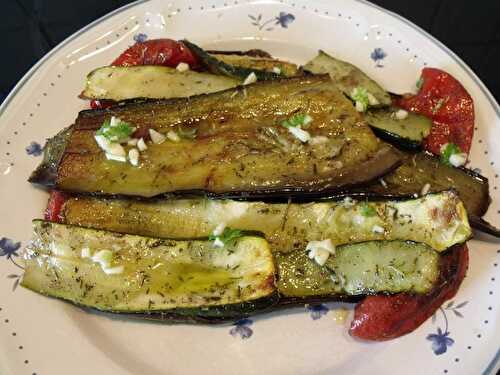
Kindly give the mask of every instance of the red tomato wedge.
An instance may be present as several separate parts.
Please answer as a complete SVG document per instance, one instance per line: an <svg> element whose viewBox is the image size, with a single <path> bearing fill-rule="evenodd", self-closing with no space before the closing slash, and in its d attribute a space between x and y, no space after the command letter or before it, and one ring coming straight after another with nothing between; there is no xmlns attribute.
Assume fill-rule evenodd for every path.
<svg viewBox="0 0 500 375"><path fill-rule="evenodd" d="M353 319L350 329L350 334L355 337L367 340L378 341L383 341L400 337L413 331L434 314L437 309L447 300L454 297L465 276L468 266L469 255L466 245L455 247L442 256L440 267L441 273L438 284L430 293L423 295L412 295L403 293L392 295L384 295L368 296L356 305Z"/></svg>
<svg viewBox="0 0 500 375"><path fill-rule="evenodd" d="M45 219L52 222L56 222L60 223L62 220L61 213L63 205L66 200L67 196L66 194L55 190L52 190L50 195L45 213Z"/></svg>
<svg viewBox="0 0 500 375"><path fill-rule="evenodd" d="M425 149L439 156L441 146L447 143L454 143L464 152L468 154L471 146L474 129L474 106L472 98L458 80L449 74L437 68L423 68L421 78L421 87L417 95L405 96L394 103L403 109L425 115L433 120L433 125L431 131L424 144Z"/></svg>
<svg viewBox="0 0 500 375"><path fill-rule="evenodd" d="M181 42L170 39L154 39L141 42L137 42L121 54L112 64L115 66L153 65L161 65L171 67L175 67L182 62L189 64L191 68L196 68L198 65L197 59L187 47Z"/></svg>

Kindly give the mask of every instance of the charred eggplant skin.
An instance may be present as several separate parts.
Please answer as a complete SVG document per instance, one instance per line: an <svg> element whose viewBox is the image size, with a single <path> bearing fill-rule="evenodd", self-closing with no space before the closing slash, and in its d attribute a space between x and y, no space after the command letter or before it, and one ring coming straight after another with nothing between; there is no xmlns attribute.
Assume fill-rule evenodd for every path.
<svg viewBox="0 0 500 375"><path fill-rule="evenodd" d="M82 111L75 122L59 163L48 157L31 176L30 181L70 192L74 192L151 197L167 193L207 193L216 196L243 196L321 194L364 183L385 174L399 165L401 156L394 148L378 140L352 107L350 102L332 85L329 76L319 76L290 78L277 81L268 81L212 94L183 99L141 101L115 106L105 110ZM95 142L94 135L104 121L113 115L143 130L151 128L163 133L185 126L198 129L196 139L154 144L142 153L139 167L108 160ZM320 136L327 138L324 144L302 144L281 123L298 112L309 114L314 119L307 129L311 137ZM48 165L57 165L57 176L46 173Z"/></svg>

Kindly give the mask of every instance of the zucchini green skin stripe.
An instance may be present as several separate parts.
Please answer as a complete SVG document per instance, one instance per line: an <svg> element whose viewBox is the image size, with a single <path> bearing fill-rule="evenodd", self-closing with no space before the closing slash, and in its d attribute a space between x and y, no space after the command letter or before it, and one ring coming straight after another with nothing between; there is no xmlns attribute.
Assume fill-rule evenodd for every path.
<svg viewBox="0 0 500 375"><path fill-rule="evenodd" d="M120 232L167 238L194 238L210 235L219 224L224 223L229 227L263 232L273 252L288 252L305 249L308 242L330 238L335 245L380 240L409 240L426 244L438 251L443 251L455 244L465 242L472 234L463 204L452 190L411 200L366 202L326 201L311 203L296 203L286 204L227 200L189 199L142 201L122 199L107 199L85 196L69 198L62 207L62 218L65 223Z"/></svg>

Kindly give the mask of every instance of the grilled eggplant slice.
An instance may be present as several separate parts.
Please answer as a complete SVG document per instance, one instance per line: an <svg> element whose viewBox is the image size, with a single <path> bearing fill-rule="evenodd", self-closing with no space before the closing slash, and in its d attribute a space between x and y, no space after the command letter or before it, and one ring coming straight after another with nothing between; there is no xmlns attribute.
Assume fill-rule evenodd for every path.
<svg viewBox="0 0 500 375"><path fill-rule="evenodd" d="M432 121L428 118L408 111L406 119L398 119L395 115L399 109L393 107L387 108L372 109L366 112L365 119L370 126L374 129L376 135L382 139L403 148L410 149L419 149L424 139L430 132L432 125Z"/></svg>
<svg viewBox="0 0 500 375"><path fill-rule="evenodd" d="M76 304L106 311L134 313L149 312L160 312L165 315L207 318L212 317L231 319L244 317L258 309L268 308L276 303L275 269L271 252L266 241L259 237L242 237L222 248L214 248L212 242L205 240L167 240L120 234L34 220L34 238L25 255L25 273L21 285L37 292L70 301ZM112 257L107 266L103 267L104 257L103 252ZM123 267L122 272L117 272L117 267Z"/></svg>
<svg viewBox="0 0 500 375"><path fill-rule="evenodd" d="M419 194L424 190L431 192L437 192L448 189L456 190L465 207L470 218L481 218L486 212L491 200L489 194L488 179L468 169L451 167L441 163L438 157L423 152L414 154L410 153L406 154L405 160L401 166L384 177L382 182L374 183L356 190L359 192L371 194L379 197L402 196L406 195Z"/></svg>
<svg viewBox="0 0 500 375"><path fill-rule="evenodd" d="M81 111L73 127L59 164L48 153L41 166L30 176L30 181L66 191L150 197L166 193L193 191L229 196L281 194L316 194L333 191L373 180L395 168L400 162L399 152L378 140L352 107L351 103L333 86L328 75L309 77L302 77L263 82L217 93L185 99L146 101L117 106L104 110ZM175 142L168 141L161 144L151 144L141 155L139 167L106 159L105 153L99 148L94 138L95 133L110 116L115 116L134 125L142 131L149 128L164 134L182 128L197 129L196 137ZM322 143L303 143L293 136L281 123L298 113L310 115L313 120L306 129L312 137L321 137Z"/></svg>
<svg viewBox="0 0 500 375"><path fill-rule="evenodd" d="M194 199L139 201L120 199L102 199L86 196L70 198L62 205L61 218L65 223L120 232L167 238L194 238L210 235L219 224L224 223L230 227L261 232L265 234L273 252L288 252L305 249L308 242L330 238L335 245L376 240L409 240L424 243L437 250L442 251L469 238L471 233L464 207L454 192L449 191L416 199L404 201L356 202L349 200L299 204L295 203L287 204L222 200Z"/></svg>
<svg viewBox="0 0 500 375"><path fill-rule="evenodd" d="M304 70L316 74L329 74L332 79L342 92L350 98L354 89L358 87L363 87L376 98L379 104L375 106L387 106L391 105L391 96L382 87L357 67L347 62L335 58L323 51L319 51L318 55L304 66Z"/></svg>
<svg viewBox="0 0 500 375"><path fill-rule="evenodd" d="M163 66L133 66L129 67L113 66L106 66L94 70L87 76L86 85L80 97L87 99L102 99L118 101L135 98L151 98L164 99L186 97L220 91L240 85L243 81L233 78L188 70L182 73L176 69Z"/></svg>

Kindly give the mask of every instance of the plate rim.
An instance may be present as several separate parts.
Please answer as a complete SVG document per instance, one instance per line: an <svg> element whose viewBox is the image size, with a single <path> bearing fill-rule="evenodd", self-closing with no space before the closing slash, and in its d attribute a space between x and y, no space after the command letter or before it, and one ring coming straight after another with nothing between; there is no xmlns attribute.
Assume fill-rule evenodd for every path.
<svg viewBox="0 0 500 375"><path fill-rule="evenodd" d="M489 89L466 62L442 42L431 34L422 28L406 18L381 6L366 0L352 0L375 9L390 16L412 28L415 31L427 38L452 59L469 77L480 89L488 101L495 113L498 119L500 119L500 105L495 98ZM100 17L79 29L64 39L49 51L36 63L28 70L10 91L8 95L0 105L0 118L4 114L9 105L20 91L34 74L41 68L46 61L62 48L85 32L104 21L131 8L155 0L137 0L120 7ZM494 374L493 370L498 369L500 361L500 344L496 353L482 374ZM255 0L247 0L248 3Z"/></svg>

